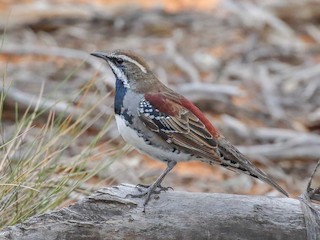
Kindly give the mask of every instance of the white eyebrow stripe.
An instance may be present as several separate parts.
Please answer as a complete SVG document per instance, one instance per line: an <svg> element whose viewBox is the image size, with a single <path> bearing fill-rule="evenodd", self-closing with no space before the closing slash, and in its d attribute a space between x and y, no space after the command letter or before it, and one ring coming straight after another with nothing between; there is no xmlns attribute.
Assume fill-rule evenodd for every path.
<svg viewBox="0 0 320 240"><path fill-rule="evenodd" d="M147 69L145 67L135 60L125 55L116 55L115 57L122 59L122 60L130 62L134 64L140 68L140 69L143 73L147 73Z"/></svg>

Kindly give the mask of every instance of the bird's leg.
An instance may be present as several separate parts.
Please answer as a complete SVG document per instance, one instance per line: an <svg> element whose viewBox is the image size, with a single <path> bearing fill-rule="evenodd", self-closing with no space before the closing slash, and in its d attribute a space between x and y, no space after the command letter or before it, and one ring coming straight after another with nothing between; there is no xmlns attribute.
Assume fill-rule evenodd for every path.
<svg viewBox="0 0 320 240"><path fill-rule="evenodd" d="M152 185L148 186L145 191L142 191L142 193L136 194L129 194L125 197L131 196L130 197L136 198L140 198L144 196L146 196L146 198L143 205L144 206L144 210L145 212L145 207L149 201L152 194L154 193L158 194L161 190L166 190L170 188L161 187L161 183L167 174L173 169L176 164L176 162L174 161L168 161L167 163L167 167L165 170L157 179ZM160 190L160 191L156 191L156 190L159 186ZM144 186L142 187L146 187L147 186Z"/></svg>

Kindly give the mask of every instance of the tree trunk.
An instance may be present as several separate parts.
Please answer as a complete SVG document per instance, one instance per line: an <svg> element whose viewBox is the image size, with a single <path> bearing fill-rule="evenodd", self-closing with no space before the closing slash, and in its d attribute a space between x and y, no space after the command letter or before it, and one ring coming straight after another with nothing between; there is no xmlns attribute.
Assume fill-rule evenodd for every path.
<svg viewBox="0 0 320 240"><path fill-rule="evenodd" d="M227 194L207 193L197 193L170 191L155 195L148 204L144 214L142 205L144 199L126 197L127 194L137 193L137 189L131 185L121 185L110 188L105 188L96 192L91 196L77 203L65 208L30 218L25 222L5 229L0 232L0 239L48 240L53 239L66 239L71 240L92 239L96 240L103 239L215 239L221 240L226 239L280 239L301 240L307 238L305 218L300 201L295 199L258 196L247 196Z"/></svg>

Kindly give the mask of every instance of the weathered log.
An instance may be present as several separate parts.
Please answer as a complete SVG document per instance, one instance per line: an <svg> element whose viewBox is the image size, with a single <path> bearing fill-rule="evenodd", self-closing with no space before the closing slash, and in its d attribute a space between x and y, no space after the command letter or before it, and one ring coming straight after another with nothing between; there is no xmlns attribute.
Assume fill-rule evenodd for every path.
<svg viewBox="0 0 320 240"><path fill-rule="evenodd" d="M131 185L121 185L110 188L105 188L96 192L83 200L68 207L30 218L25 222L5 229L0 232L0 239L21 239L25 240L52 239L66 239L70 240L77 239L165 239L247 239L284 239L299 240L307 238L305 218L300 201L295 199L260 196L248 196L214 193L196 193L172 191L163 192L157 197L153 197L146 208L146 213L143 212L143 199L126 197L127 194L137 193L137 188Z"/></svg>

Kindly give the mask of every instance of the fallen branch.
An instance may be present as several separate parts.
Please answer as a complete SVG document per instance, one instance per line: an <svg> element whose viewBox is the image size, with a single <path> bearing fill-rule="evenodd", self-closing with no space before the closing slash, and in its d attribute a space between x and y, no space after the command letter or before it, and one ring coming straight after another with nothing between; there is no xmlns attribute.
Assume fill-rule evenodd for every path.
<svg viewBox="0 0 320 240"><path fill-rule="evenodd" d="M271 144L267 144L251 146L238 146L239 150L246 155L253 157L257 156L261 156L274 161L291 160L299 159L308 160L312 160L319 159L320 157L319 144L313 144L307 141L302 140L301 142L298 138L298 141L294 140L286 142Z"/></svg>
<svg viewBox="0 0 320 240"><path fill-rule="evenodd" d="M2 55L30 55L30 54L38 56L52 56L68 58L75 59L85 62L92 66L95 69L101 71L102 79L100 86L97 80L97 87L101 92L104 88L102 82L112 87L114 86L114 81L106 71L102 71L101 65L102 66L101 62L91 57L90 56L89 52L73 49L68 48L52 47L45 47L29 45L20 46L20 45L11 44L10 46L0 50Z"/></svg>
<svg viewBox="0 0 320 240"><path fill-rule="evenodd" d="M137 189L131 185L121 185L116 187L103 189L75 204L65 208L31 218L23 223L4 229L0 234L5 239L127 239L248 239L305 239L307 234L303 212L299 200L287 198L280 198L260 196L247 196L226 194L204 193L192 193L171 191L161 194L158 199L152 199L146 209L146 213L142 212L143 199L126 198L126 194L137 193ZM319 207L314 207L319 211Z"/></svg>
<svg viewBox="0 0 320 240"><path fill-rule="evenodd" d="M250 139L255 142L261 142L264 144L248 146L237 146L244 154L252 156L261 156L269 159L278 161L295 159L314 160L320 158L320 151L319 147L320 143L320 139L319 135L311 133L295 131L294 130L277 128L250 128L231 116L225 115L221 118L230 132L240 139Z"/></svg>

